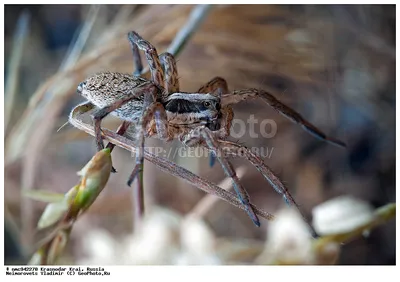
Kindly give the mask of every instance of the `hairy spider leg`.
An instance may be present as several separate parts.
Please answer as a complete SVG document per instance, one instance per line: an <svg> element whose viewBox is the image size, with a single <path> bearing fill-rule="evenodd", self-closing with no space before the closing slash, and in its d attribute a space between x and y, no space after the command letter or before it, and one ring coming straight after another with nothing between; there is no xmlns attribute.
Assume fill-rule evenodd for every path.
<svg viewBox="0 0 400 282"><path fill-rule="evenodd" d="M159 56L159 59L164 70L165 75L164 86L168 93L171 94L179 91L178 70L177 72L176 62L172 54L168 53L164 53ZM160 105L153 105L155 111L151 110L147 112L152 113L153 111L158 135L161 139L166 137L168 132L166 128L167 122L165 110L161 109ZM137 47L137 45L130 40L134 57L135 69L134 75L136 74L140 74L143 68L141 62L139 50ZM119 127L116 132L116 133L123 136L132 122L124 121ZM129 187L139 171L139 166L135 166L135 168L132 172L130 178L128 179ZM111 143L108 143L107 146L111 151L114 149L115 145ZM141 130L145 130L145 126L147 125L148 121L141 125L140 124ZM139 152L136 160L140 160L143 153ZM140 141L143 138L139 136ZM145 110L148 107L144 107Z"/></svg>
<svg viewBox="0 0 400 282"><path fill-rule="evenodd" d="M255 166L260 173L267 179L272 186L278 193L283 195L284 199L288 204L292 204L299 208L299 207L290 193L283 183L281 181L266 164L264 164L263 160L246 147L242 145L235 142L227 141L224 139L230 134L229 129L232 125L233 116L234 116L232 109L230 105L225 105L221 110L222 117L221 118L221 126L220 130L214 132L215 136L219 136L218 141L226 153L232 155L244 157L254 166Z"/></svg>
<svg viewBox="0 0 400 282"><path fill-rule="evenodd" d="M136 139L138 143L136 157L136 164L127 182L128 186L131 186L131 184L137 175L141 171L144 160L144 146L145 138L144 133L146 130L147 126L151 121L154 118L156 122L156 127L158 135L161 139L166 139L168 134L168 124L167 115L164 106L159 102L150 101L146 103L145 101L143 114L139 126L138 134Z"/></svg>
<svg viewBox="0 0 400 282"><path fill-rule="evenodd" d="M246 158L264 177L270 184L278 194L282 195L285 201L289 206L291 205L295 206L305 221L305 222L309 223L306 217L287 188L284 184L280 179L263 161L260 157L255 154L249 149L243 145L228 141L224 140L218 140L220 148L229 155L235 156L242 157ZM314 235L316 235L316 233L312 226L308 224L310 228Z"/></svg>
<svg viewBox="0 0 400 282"><path fill-rule="evenodd" d="M229 93L228 86L226 80L220 77L216 77L211 80L198 89L198 93L213 93L217 92L220 93L225 94ZM215 166L216 158L213 152L211 152L209 158L209 166L211 167Z"/></svg>
<svg viewBox="0 0 400 282"><path fill-rule="evenodd" d="M160 54L159 58L164 71L164 87L168 94L170 95L170 94L179 92L180 86L179 88L178 72L177 68L176 61L173 55L167 52Z"/></svg>
<svg viewBox="0 0 400 282"><path fill-rule="evenodd" d="M246 209L239 200L236 195L219 187L208 180L204 179L180 166L162 157L154 155L146 151L145 156L146 159L154 164L163 171L164 171L174 176L182 179L195 186L205 192L218 197L223 200L228 202L236 207L244 210ZM92 135L95 135L92 125L84 123L79 117L88 111L94 108L95 106L89 102L86 102L77 106L70 112L69 119L72 125ZM117 144L122 148L129 150L132 148L131 141L109 130L104 129L105 138ZM267 212L259 209L251 203L250 204L258 215L268 220L273 220L274 216Z"/></svg>
<svg viewBox="0 0 400 282"><path fill-rule="evenodd" d="M175 60L172 54L168 53L164 53L159 56L159 59L164 70L165 75L164 86L168 93L169 94L176 93L174 92L179 92L179 86L178 73ZM131 45L134 59L134 65L135 67L134 76L140 76L143 69L143 67L140 56L139 50L137 47L137 45L130 40ZM132 122L124 121L119 127L116 132L118 134L123 136L129 127ZM114 149L115 145L111 143L108 143L107 146L111 151ZM166 135L163 133L159 134L160 137ZM155 112L156 114L159 112Z"/></svg>
<svg viewBox="0 0 400 282"><path fill-rule="evenodd" d="M149 42L145 40L139 35L136 32L132 31L128 33L128 38L132 46L133 44L137 46L140 50L144 51L146 58L147 61L149 65L151 74L151 79L155 84L159 86L163 86L163 72L156 48L152 46Z"/></svg>
<svg viewBox="0 0 400 282"><path fill-rule="evenodd" d="M132 40L128 40L130 43L131 48L133 56L134 69L133 76L140 76L143 70L143 66L139 50L137 46ZM119 127L116 132L118 134L123 136L129 127L131 123L131 122L127 121L123 121L123 122ZM106 147L110 149L110 152L112 152L115 146L116 145L109 142ZM112 168L112 172L115 173L117 172L115 168L113 166Z"/></svg>
<svg viewBox="0 0 400 282"><path fill-rule="evenodd" d="M143 70L143 66L140 54L138 47L133 40L129 40L132 52L133 56L134 69L133 76L139 76L141 75ZM129 39L129 37L127 38Z"/></svg>
<svg viewBox="0 0 400 282"><path fill-rule="evenodd" d="M306 120L298 113L294 110L284 104L277 99L271 94L263 90L253 88L251 89L237 90L232 92L231 94L223 95L223 105L233 104L249 99L262 98L266 103L268 105L293 122L300 125L302 128L315 137L319 139L340 147L346 147L346 144L344 142L334 138L329 137L316 127Z"/></svg>
<svg viewBox="0 0 400 282"><path fill-rule="evenodd" d="M221 165L226 175L232 179L234 189L237 194L240 201L246 207L246 211L252 220L255 225L260 226L260 222L258 218L250 204L249 196L247 192L240 183L236 173L231 163L225 158L224 153L219 145L219 142L208 128L205 127L201 129L201 134L209 149L215 153L217 158Z"/></svg>
<svg viewBox="0 0 400 282"><path fill-rule="evenodd" d="M156 48L152 46L149 42L145 40L135 32L133 30L127 34L132 47L134 45L145 52L146 58L150 68L152 80L158 86L164 86L166 91L161 94L162 97L156 97L157 101L168 96L170 94L179 90L179 84L177 74L176 62L173 56L168 53L164 53L159 58ZM139 125L139 129L137 139L138 144L136 156L136 165L128 180L129 187L143 167L144 157L144 148L145 138L144 133L150 121L154 118L156 122L157 134L163 139L167 137L168 129L168 124L166 112L162 104L154 101L144 101L142 117ZM165 72L165 81L164 78L164 70Z"/></svg>
<svg viewBox="0 0 400 282"><path fill-rule="evenodd" d="M145 53L147 61L149 65L152 78L152 81L161 87L163 84L163 72L161 64L156 50L149 42L145 40L139 35L136 32L132 31L128 33L128 38L132 50L134 65L135 70L133 74L135 76L140 76L142 72L143 67L140 55L139 49L143 50ZM144 141L144 131L140 133L138 141L138 148L136 156L136 164L141 159L143 159ZM131 123L125 120L118 129L117 132L119 135L123 135L126 131ZM139 127L143 130L147 123L139 122L140 123ZM112 150L116 146L110 143L106 146ZM143 111L148 108L149 104L143 106ZM134 170L131 175L137 175L137 171ZM129 178L128 182L129 186L133 179ZM161 118L164 114L159 114ZM156 124L160 125L160 122L156 122ZM169 58L167 62L171 61ZM116 171L113 167L114 173ZM156 111L158 114L159 110Z"/></svg>
<svg viewBox="0 0 400 282"><path fill-rule="evenodd" d="M302 215L305 218L298 205L288 190L278 177L274 173L262 160L261 158L253 153L248 148L237 143L221 140L228 136L229 136L229 128L231 127L233 116L233 112L231 106L223 101L221 101L224 105L221 111L222 115L221 120L221 128L214 134L223 138L218 140L220 148L223 148L223 151L231 155L245 157L267 180L276 191L277 192L282 195L286 203L290 205L294 205ZM199 92L219 91L223 93L228 93L228 87L226 81L222 78L216 77L199 89Z"/></svg>
<svg viewBox="0 0 400 282"><path fill-rule="evenodd" d="M126 131L130 125L131 123L132 122L124 121L123 122L118 128L116 132L116 134L123 136ZM106 148L110 149L110 153L115 148L115 144L109 142L106 147ZM114 172L116 172L115 170Z"/></svg>
<svg viewBox="0 0 400 282"><path fill-rule="evenodd" d="M145 86L139 91L135 92L134 95L130 95L107 106L96 110L93 112L92 117L94 121L94 127L96 135L96 143L98 152L104 148L102 137L101 130L101 123L102 119L106 117L110 113L114 111L130 101L142 95L147 96L152 96L157 95L158 91L157 87L153 85L149 84L150 85Z"/></svg>

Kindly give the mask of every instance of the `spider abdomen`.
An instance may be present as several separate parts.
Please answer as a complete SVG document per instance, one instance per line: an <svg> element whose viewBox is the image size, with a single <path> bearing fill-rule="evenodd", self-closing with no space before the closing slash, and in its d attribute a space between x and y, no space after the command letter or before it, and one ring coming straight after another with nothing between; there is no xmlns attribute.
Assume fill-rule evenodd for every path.
<svg viewBox="0 0 400 282"><path fill-rule="evenodd" d="M88 78L78 86L78 93L79 93L98 108L103 108L109 106L118 101L127 97L135 95L142 92L142 88L152 83L152 82L139 77L135 77L130 74L117 73L111 72L100 72ZM141 117L144 100L142 93L136 97L111 113L111 115L119 117L121 119L129 121L136 121Z"/></svg>

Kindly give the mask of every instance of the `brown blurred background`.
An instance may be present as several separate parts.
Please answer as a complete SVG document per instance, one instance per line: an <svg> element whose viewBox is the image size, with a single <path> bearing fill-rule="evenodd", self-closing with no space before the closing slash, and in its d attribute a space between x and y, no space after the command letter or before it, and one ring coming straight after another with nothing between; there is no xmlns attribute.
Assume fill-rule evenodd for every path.
<svg viewBox="0 0 400 282"><path fill-rule="evenodd" d="M177 63L182 91L195 91L203 84L216 76L225 77L231 90L252 87L273 89L278 99L292 107L327 134L339 138L348 144L348 149L341 149L315 139L262 103L249 101L235 106L235 117L245 121L253 114L260 120L273 119L278 125L277 135L270 139L243 137L239 141L248 146L273 150L271 156L263 159L282 179L310 217L312 207L337 195L348 194L367 201L376 208L395 200L395 5L365 6L342 5L300 6L250 5L215 6L179 56ZM5 5L5 80L13 85L5 94L14 97L6 128L5 167L5 207L6 211L5 262L23 261L22 250L32 251L32 244L42 237L33 230L45 204L21 198L21 189L40 189L64 193L79 181L77 173L95 153L93 138L69 126L57 132L57 128L66 122L69 111L83 99L75 93L76 85L92 73L105 70L131 73L133 66L131 52L125 33L135 30L154 45L161 54L184 24L193 6L168 5L132 6L111 5L96 7L73 5L39 5L35 6ZM90 229L103 228L117 238L132 231L132 219L130 191L125 182L134 164L129 152L117 148L113 153L113 163L119 173L112 175L106 188L89 212L77 223L66 255L72 263L82 255L78 248L80 239ZM145 177L145 206L160 205L185 214L205 195L200 190L160 171L146 162ZM360 239L344 246L339 264L395 264L395 221L372 232L369 237ZM207 215L206 220L217 236L264 240L268 222L262 221L262 228L256 228L241 210L219 201ZM240 179L256 205L272 213L284 204L283 200L247 161L234 158L233 165L246 167L246 174ZM175 162L216 183L225 178L218 163L211 169L207 158L175 158ZM95 21L81 52L66 63L66 57L81 28L91 16ZM18 20L24 12L28 23L17 71L13 70L16 47L12 42L18 30ZM163 146L167 149L182 146L177 142L165 145L157 140L148 140L146 145ZM103 124L114 129L120 122L110 117Z"/></svg>

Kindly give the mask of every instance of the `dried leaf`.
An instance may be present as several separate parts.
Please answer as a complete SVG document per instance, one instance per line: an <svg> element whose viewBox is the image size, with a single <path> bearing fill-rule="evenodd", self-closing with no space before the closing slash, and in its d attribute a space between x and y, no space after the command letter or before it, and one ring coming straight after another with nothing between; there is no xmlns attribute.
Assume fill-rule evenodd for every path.
<svg viewBox="0 0 400 282"><path fill-rule="evenodd" d="M63 201L65 195L64 194L56 193L48 191L40 190L23 190L22 193L24 196L29 198L35 200L48 203L57 203Z"/></svg>
<svg viewBox="0 0 400 282"><path fill-rule="evenodd" d="M68 209L68 206L66 202L63 201L59 203L51 203L47 205L38 222L37 227L38 229L42 229L50 226L58 222Z"/></svg>
<svg viewBox="0 0 400 282"><path fill-rule="evenodd" d="M49 248L47 259L47 264L52 265L50 264L54 264L56 260L61 253L64 249L67 243L69 235L69 230L63 230L58 232L58 233L51 243L50 247Z"/></svg>

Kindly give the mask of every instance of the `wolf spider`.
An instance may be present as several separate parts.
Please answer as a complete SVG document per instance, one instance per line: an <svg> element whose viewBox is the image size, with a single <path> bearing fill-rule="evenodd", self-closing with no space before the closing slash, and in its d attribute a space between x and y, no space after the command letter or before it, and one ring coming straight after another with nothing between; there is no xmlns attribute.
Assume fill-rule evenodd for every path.
<svg viewBox="0 0 400 282"><path fill-rule="evenodd" d="M128 38L133 53L136 70L133 75L113 72L101 72L89 77L78 86L77 91L97 108L92 115L94 126L97 149L100 150L104 148L101 125L102 119L111 113L124 121L117 133L123 135L131 123L135 124L137 145L136 156L136 164L128 180L129 187L141 169L144 161L144 145L145 137L156 137L167 142L177 138L185 145L190 147L201 146L211 151L220 163L226 175L232 179L234 189L249 216L256 225L260 226L259 220L250 204L249 195L240 183L233 167L225 155L234 155L247 158L263 175L278 193L283 195L286 202L298 206L287 189L281 181L260 158L243 145L225 140L230 134L230 129L234 115L232 105L248 99L261 98L268 105L315 136L338 146L345 147L343 142L329 137L307 121L299 114L278 100L268 92L258 89L247 89L230 92L224 78L216 77L202 87L195 93L180 92L176 63L172 54L164 53L159 56L155 48L135 32L128 32ZM144 51L150 69L151 77L150 81L139 76L143 69L138 49Z"/></svg>

